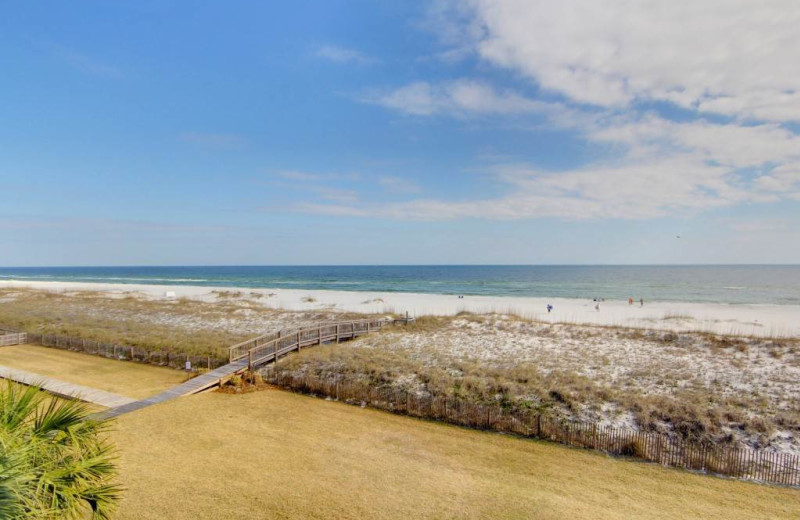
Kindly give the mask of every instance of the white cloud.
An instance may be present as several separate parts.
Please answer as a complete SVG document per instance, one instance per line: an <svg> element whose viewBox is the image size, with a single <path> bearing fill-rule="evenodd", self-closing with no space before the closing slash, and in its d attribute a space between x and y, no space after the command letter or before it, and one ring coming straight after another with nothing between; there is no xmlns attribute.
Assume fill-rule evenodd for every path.
<svg viewBox="0 0 800 520"><path fill-rule="evenodd" d="M758 186L765 191L782 192L794 199L800 200L800 161L797 162L779 166L775 168L768 174L762 176L757 179Z"/></svg>
<svg viewBox="0 0 800 520"><path fill-rule="evenodd" d="M581 167L565 170L543 170L531 165L496 165L488 172L504 195L465 201L414 199L399 203L372 204L368 202L306 205L302 211L355 216L431 220L465 218L514 219L548 217L571 219L598 218L642 219L691 213L740 204L800 200L800 136L782 124L800 120L800 69L795 64L800 48L795 32L800 23L800 6L793 1L704 0L696 2L566 0L562 1L490 0L446 1L435 2L432 18L446 23L428 24L456 56L476 55L480 59L531 79L533 84L563 97L563 103L543 101L493 86L486 80L460 79L436 83L420 81L366 95L361 100L416 116L499 117L533 115L551 126L569 130L588 143L605 145L610 153ZM652 101L665 101L686 109L695 117L677 121L641 109ZM704 111L731 117L724 123L709 121Z"/></svg>
<svg viewBox="0 0 800 520"><path fill-rule="evenodd" d="M540 112L544 113L558 110L560 106L527 98L511 91L499 91L484 83L472 80L461 79L439 84L432 84L424 81L416 82L394 89L368 93L361 97L362 101L380 105L409 114L426 116L438 114L446 114L459 116L503 114L508 115Z"/></svg>
<svg viewBox="0 0 800 520"><path fill-rule="evenodd" d="M575 220L600 218L641 219L660 217L679 211L692 212L734 204L752 199L748 192L736 186L736 175L730 168L709 165L692 157L677 158L595 166L567 171L551 172L538 170L527 165L510 165L498 167L491 173L495 181L506 188L507 195L494 198L460 201L420 199L390 204L366 204L351 206L320 204L298 208L303 211L336 215L367 216L409 220L442 220L468 218L479 218L507 220L553 217Z"/></svg>
<svg viewBox="0 0 800 520"><path fill-rule="evenodd" d="M611 0L600 2L593 0L548 1L506 0L470 0L472 16L464 26L462 39L468 39L479 56L488 62L520 72L544 87L578 102L607 107L625 106L638 99L668 101L683 107L738 117L775 121L800 121L800 69L796 65L800 50L800 40L796 36L800 21L800 5L794 0L713 0L664 2L660 0ZM453 28L443 29L444 42L453 42ZM463 48L464 42L458 41L454 48Z"/></svg>
<svg viewBox="0 0 800 520"><path fill-rule="evenodd" d="M554 217L566 219L647 219L679 214L690 214L716 208L748 203L767 203L800 197L800 137L772 124L745 127L734 124L715 124L700 120L681 124L649 115L643 118L623 117L600 119L580 129L588 141L610 143L623 149L619 156L570 170L556 171L542 170L527 164L496 165L489 170L492 180L507 193L498 197L459 201L420 199L388 204L318 205L302 207L304 211L342 215L421 220L442 220L474 217L492 219L526 219L542 217Z"/></svg>
<svg viewBox="0 0 800 520"><path fill-rule="evenodd" d="M315 52L315 56L322 58L341 64L352 63L363 65L378 63L378 59L367 55L357 50L329 44L319 47Z"/></svg>
<svg viewBox="0 0 800 520"><path fill-rule="evenodd" d="M732 123L726 124L714 124L704 120L681 123L667 120L651 114L637 119L630 116L607 120L595 125L595 129L589 129L589 137L594 140L621 143L634 147L646 148L656 146L664 147L664 154L671 151L694 152L708 160L740 168L763 165L767 163L783 163L789 161L800 161L800 136L775 124L767 124L744 126Z"/></svg>

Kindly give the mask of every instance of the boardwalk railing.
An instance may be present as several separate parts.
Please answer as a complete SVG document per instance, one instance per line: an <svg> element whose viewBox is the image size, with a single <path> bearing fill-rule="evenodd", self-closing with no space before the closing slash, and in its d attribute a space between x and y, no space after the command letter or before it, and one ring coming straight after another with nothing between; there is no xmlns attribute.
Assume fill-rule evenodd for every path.
<svg viewBox="0 0 800 520"><path fill-rule="evenodd" d="M0 347L5 346L10 346L15 345L22 344L26 343L27 339L27 335L25 332L21 332L5 329L0 329Z"/></svg>
<svg viewBox="0 0 800 520"><path fill-rule="evenodd" d="M664 465L774 484L800 486L800 457L792 454L695 442L655 432L638 431L627 428L616 428L595 423L562 420L527 409L507 409L498 404L479 404L452 397L421 396L394 388L378 388L363 382L345 381L338 379L324 379L308 375L299 376L278 368L266 372L266 381L291 390L314 394L397 413L476 428L492 430L548 440L571 446L600 450L609 454L634 457Z"/></svg>
<svg viewBox="0 0 800 520"><path fill-rule="evenodd" d="M338 342L344 340L352 339L358 336L379 330L392 321L385 319L367 319L361 320L327 323L323 322L299 329L280 331L260 336L244 342L229 347L229 361L233 362L247 358L249 368L254 368L270 361L274 361L280 356L303 347L321 344L327 342Z"/></svg>

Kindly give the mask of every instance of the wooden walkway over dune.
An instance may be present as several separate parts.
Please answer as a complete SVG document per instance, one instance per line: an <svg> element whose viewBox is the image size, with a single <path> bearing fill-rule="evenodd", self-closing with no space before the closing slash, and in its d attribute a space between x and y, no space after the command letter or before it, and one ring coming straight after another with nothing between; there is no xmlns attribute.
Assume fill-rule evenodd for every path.
<svg viewBox="0 0 800 520"><path fill-rule="evenodd" d="M0 365L0 378L5 379L29 386L35 386L56 395L72 399L76 399L106 407L114 408L127 406L138 401L129 397L116 394L102 390L81 385L70 383L42 375Z"/></svg>
<svg viewBox="0 0 800 520"><path fill-rule="evenodd" d="M310 346L353 339L360 335L377 331L393 321L385 319L369 319L363 320L328 323L319 323L313 326L287 331L279 331L254 338L233 346L229 348L229 359L231 363L246 359L249 367L254 368L276 360L280 356L291 351Z"/></svg>
<svg viewBox="0 0 800 520"><path fill-rule="evenodd" d="M295 350L316 345L350 340L364 334L377 331L392 321L384 319L371 319L330 323L319 323L313 326L291 330L285 330L263 335L230 347L228 364L198 376L150 398L128 403L96 414L97 419L114 417L156 404L180 397L199 393L217 386L235 375L276 361L281 356Z"/></svg>
<svg viewBox="0 0 800 520"><path fill-rule="evenodd" d="M156 404L177 398L198 393L220 385L220 382L236 374L247 370L247 364L241 360L223 366L196 377L149 398L124 404L96 414L96 417L105 419L114 417Z"/></svg>

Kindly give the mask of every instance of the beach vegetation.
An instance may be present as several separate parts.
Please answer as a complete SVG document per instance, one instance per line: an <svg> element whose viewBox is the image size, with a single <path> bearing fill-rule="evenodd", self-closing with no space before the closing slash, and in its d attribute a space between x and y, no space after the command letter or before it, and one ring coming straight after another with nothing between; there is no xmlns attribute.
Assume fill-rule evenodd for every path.
<svg viewBox="0 0 800 520"><path fill-rule="evenodd" d="M462 315L451 317L424 317L406 326L390 328L351 343L304 350L281 360L275 369L324 379L365 383L378 388L388 387L434 397L454 397L478 403L502 401L507 408L535 407L554 417L582 421L607 421L614 424L681 437L687 440L750 446L770 445L779 430L800 441L800 406L790 397L796 390L786 361L798 362L791 350L796 341L758 338L735 338L710 334L539 323L505 315ZM753 361L770 366L769 394L765 394L748 367ZM748 390L736 392L732 383ZM689 355L699 366L686 363ZM711 371L700 366L715 366Z"/></svg>
<svg viewBox="0 0 800 520"><path fill-rule="evenodd" d="M89 409L83 403L52 398L35 387L23 387L9 382L0 388L0 518L12 520L21 519L46 520L57 519L111 519L123 492L117 480L116 451L108 439L108 423L89 419Z"/></svg>
<svg viewBox="0 0 800 520"><path fill-rule="evenodd" d="M210 292L215 295L219 298L243 298L246 294L240 290L214 290Z"/></svg>
<svg viewBox="0 0 800 520"><path fill-rule="evenodd" d="M196 355L227 359L229 346L264 333L327 320L362 319L363 315L352 313L324 311L294 312L267 308L256 300L234 297L205 301L187 298L168 300L153 300L127 292L116 297L99 291L55 291L9 288L0 288L0 327L40 334L55 334L167 353Z"/></svg>

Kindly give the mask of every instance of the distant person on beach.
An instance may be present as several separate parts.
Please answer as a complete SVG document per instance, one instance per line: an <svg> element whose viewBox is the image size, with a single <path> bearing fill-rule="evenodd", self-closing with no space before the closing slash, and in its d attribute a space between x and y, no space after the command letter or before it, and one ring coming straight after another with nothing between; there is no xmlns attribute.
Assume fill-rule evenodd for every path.
<svg viewBox="0 0 800 520"><path fill-rule="evenodd" d="M553 306L549 304L547 304L546 309L547 307L547 312L550 313L551 313L551 312L553 308Z"/></svg>
<svg viewBox="0 0 800 520"><path fill-rule="evenodd" d="M642 299L640 299L640 307L643 307L644 303L644 300Z"/></svg>
<svg viewBox="0 0 800 520"><path fill-rule="evenodd" d="M600 303L596 303L595 308L595 310L599 312L600 309L599 304Z"/></svg>
<svg viewBox="0 0 800 520"><path fill-rule="evenodd" d="M634 302L633 298L631 297L629 297L628 301L629 305L632 305Z"/></svg>

